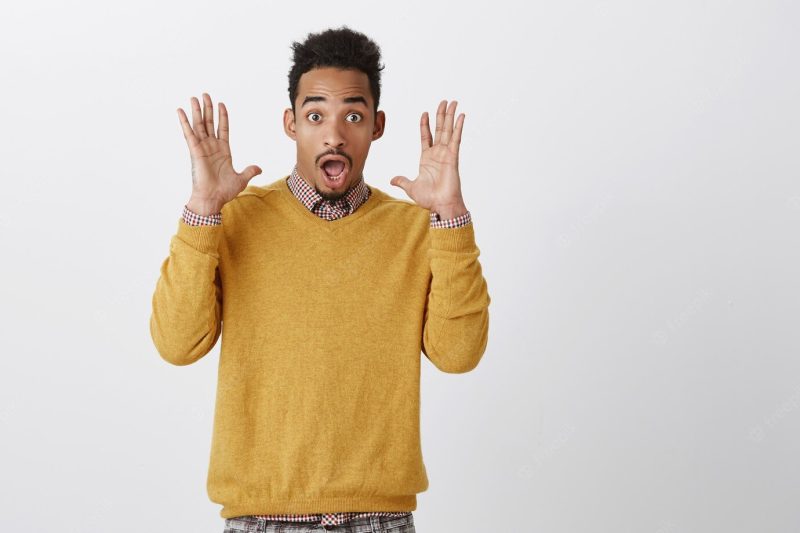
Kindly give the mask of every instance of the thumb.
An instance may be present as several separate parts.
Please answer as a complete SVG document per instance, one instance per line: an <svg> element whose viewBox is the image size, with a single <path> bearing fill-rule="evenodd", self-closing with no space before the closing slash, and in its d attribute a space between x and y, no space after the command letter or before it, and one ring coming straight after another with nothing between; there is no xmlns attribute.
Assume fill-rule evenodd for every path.
<svg viewBox="0 0 800 533"><path fill-rule="evenodd" d="M243 170L241 174L244 179L249 182L253 177L262 173L262 170L258 166L254 165L250 165Z"/></svg>
<svg viewBox="0 0 800 533"><path fill-rule="evenodd" d="M390 184L402 188L410 197L410 186L412 182L404 176L395 176L390 180Z"/></svg>

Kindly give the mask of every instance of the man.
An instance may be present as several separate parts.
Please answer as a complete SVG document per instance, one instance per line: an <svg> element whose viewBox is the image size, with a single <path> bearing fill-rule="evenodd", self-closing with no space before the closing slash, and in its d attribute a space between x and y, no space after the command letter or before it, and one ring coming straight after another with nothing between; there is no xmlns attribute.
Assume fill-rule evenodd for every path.
<svg viewBox="0 0 800 533"><path fill-rule="evenodd" d="M215 413L207 487L211 501L222 504L227 531L264 531L272 523L311 522L340 531L414 531L415 496L429 487L419 434L419 388L421 352L440 370L458 374L475 368L487 347L490 298L480 265L471 216L461 195L458 156L465 114L455 119L456 102L440 102L432 136L427 112L420 120L422 152L417 179L395 176L390 183L403 189L414 202L395 198L364 181L363 171L371 143L383 136L386 114L380 110L380 49L367 36L344 27L309 35L304 43L294 43L294 63L289 74L290 107L283 114L284 132L296 142L296 163L290 174L264 186L247 185L262 170L253 164L237 174L231 163L227 108L219 102L216 135L210 95L203 94L204 108L192 97L192 125L181 108L177 110L191 158L193 187L152 297L151 336L160 355L174 365L189 365L207 354L222 335Z"/></svg>

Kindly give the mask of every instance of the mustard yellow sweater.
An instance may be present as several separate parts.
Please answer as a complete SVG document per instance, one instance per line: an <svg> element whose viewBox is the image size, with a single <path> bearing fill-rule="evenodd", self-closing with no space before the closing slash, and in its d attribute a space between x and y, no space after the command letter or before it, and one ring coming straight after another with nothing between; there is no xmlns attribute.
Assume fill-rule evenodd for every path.
<svg viewBox="0 0 800 533"><path fill-rule="evenodd" d="M187 365L201 359L222 336L207 488L210 500L222 505L222 518L256 514L416 510L416 494L429 488L421 450L419 414L421 352L442 372L463 373L475 368L487 347L490 298L480 264L472 224L457 228L430 228L429 211L410 201L395 198L372 185L370 198L351 215L332 221L322 219L303 206L288 188L285 177L264 186L251 185L223 207L221 226L190 226L180 219L153 294L150 333L161 358L175 365Z"/></svg>

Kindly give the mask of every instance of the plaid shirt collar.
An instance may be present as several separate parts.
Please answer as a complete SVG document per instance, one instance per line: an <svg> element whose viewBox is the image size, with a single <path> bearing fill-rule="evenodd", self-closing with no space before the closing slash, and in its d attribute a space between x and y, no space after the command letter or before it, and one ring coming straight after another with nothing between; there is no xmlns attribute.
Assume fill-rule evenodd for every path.
<svg viewBox="0 0 800 533"><path fill-rule="evenodd" d="M324 200L319 193L300 176L295 165L291 174L287 179L288 186L298 200L308 209L319 216L331 220L351 214L369 198L371 191L365 182L362 175L356 184L352 186L343 197L335 201Z"/></svg>

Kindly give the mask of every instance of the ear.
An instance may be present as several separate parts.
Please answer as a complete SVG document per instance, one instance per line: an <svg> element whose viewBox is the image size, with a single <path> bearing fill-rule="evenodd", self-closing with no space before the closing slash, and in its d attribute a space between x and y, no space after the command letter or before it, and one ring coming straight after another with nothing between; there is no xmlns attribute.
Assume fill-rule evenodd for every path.
<svg viewBox="0 0 800 533"><path fill-rule="evenodd" d="M383 135L385 128L385 114L382 110L377 112L374 123L372 138L373 141L379 139Z"/></svg>
<svg viewBox="0 0 800 533"><path fill-rule="evenodd" d="M296 141L295 121L295 117L293 112L291 108L286 108L284 112L283 118L283 122L284 130L288 137Z"/></svg>

